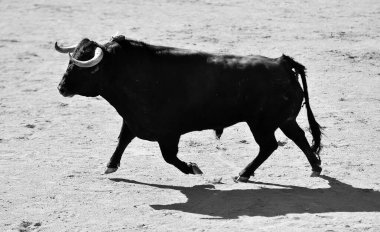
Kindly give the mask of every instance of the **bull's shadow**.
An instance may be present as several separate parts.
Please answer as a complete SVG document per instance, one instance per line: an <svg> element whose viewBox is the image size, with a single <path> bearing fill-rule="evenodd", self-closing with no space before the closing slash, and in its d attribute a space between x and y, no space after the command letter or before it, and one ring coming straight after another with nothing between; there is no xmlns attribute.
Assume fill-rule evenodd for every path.
<svg viewBox="0 0 380 232"><path fill-rule="evenodd" d="M188 199L186 203L177 203L165 205L151 205L151 207L157 210L174 210L217 217L224 219L233 219L242 216L265 216L269 217L294 213L316 213L339 212L380 212L380 192L368 189L363 189L354 187L327 176L320 176L329 182L330 188L318 189L312 189L289 185L282 185L259 182L250 182L265 185L270 185L284 188L276 189L264 188L256 189L218 190L212 185L199 185L191 187L186 187L165 185L145 183L121 178L111 178L112 181L143 185L160 188L177 190L184 194Z"/></svg>

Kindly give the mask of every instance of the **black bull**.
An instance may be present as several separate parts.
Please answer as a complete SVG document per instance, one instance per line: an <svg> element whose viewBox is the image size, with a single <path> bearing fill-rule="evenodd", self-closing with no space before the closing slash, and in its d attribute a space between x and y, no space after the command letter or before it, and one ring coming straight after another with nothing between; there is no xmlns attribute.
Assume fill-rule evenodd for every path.
<svg viewBox="0 0 380 232"><path fill-rule="evenodd" d="M304 152L312 168L314 176L321 172L319 153L321 146L321 130L313 115L310 107L304 66L285 55L274 59L261 56L244 56L220 55L152 45L127 39L123 36L119 36L102 45L84 38L77 46L69 48L55 47L60 52L72 54L67 70L58 88L62 95L67 96L79 95L86 96L101 96L111 104L123 118L123 122L117 147L108 164L106 173L115 172L119 166L122 154L129 143L136 137L146 140L158 142L164 159L168 163L173 165L186 174L198 174L202 173L195 163L186 163L177 158L179 140L181 135L193 131L215 129L219 137L224 128L240 122L246 122L260 148L257 157L242 170L236 180L246 182L253 173L270 155L278 146L274 132L279 128ZM304 98L314 145L310 147L304 132L295 121L301 107ZM298 81L299 75L302 81L303 91Z"/></svg>

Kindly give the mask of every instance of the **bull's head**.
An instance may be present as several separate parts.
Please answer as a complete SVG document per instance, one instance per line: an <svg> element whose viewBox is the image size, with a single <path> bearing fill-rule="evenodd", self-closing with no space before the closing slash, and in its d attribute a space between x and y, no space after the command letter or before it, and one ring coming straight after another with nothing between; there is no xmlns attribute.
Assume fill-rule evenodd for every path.
<svg viewBox="0 0 380 232"><path fill-rule="evenodd" d="M84 96L93 97L100 94L102 73L102 61L104 54L103 49L96 43L87 39L83 39L78 45L67 47L62 47L55 43L55 49L61 53L68 53L70 59L68 67L61 81L58 86L58 90L63 96L68 97L78 94Z"/></svg>

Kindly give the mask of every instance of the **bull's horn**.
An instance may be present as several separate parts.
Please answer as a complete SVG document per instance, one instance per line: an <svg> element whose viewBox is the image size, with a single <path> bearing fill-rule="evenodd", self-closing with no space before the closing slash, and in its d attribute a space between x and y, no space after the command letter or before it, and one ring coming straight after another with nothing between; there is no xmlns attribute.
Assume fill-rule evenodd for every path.
<svg viewBox="0 0 380 232"><path fill-rule="evenodd" d="M67 47L63 47L59 46L57 42L55 42L55 50L61 53L69 53L74 51L76 47L76 45L71 46Z"/></svg>
<svg viewBox="0 0 380 232"><path fill-rule="evenodd" d="M74 64L80 67L89 68L87 67L92 67L96 65L102 60L103 56L103 52L101 48L97 47L95 51L94 57L92 59L85 61L80 61L72 57L70 53L69 52L70 59Z"/></svg>

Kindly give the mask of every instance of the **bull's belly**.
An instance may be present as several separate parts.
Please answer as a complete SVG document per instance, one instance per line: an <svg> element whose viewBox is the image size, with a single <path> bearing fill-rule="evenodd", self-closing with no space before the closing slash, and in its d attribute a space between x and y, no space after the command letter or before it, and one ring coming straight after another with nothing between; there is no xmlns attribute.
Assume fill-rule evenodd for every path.
<svg viewBox="0 0 380 232"><path fill-rule="evenodd" d="M230 109L211 109L213 110L194 111L180 114L173 112L170 114L163 113L160 117L158 112L153 116L142 117L134 119L130 118L124 118L132 131L138 138L150 141L158 141L162 138L173 136L179 136L194 131L199 131L211 129L224 128L231 126L237 123L245 121L246 117L244 114L239 111Z"/></svg>
<svg viewBox="0 0 380 232"><path fill-rule="evenodd" d="M138 117L130 118L127 123L138 138L151 141L158 141L162 138L169 136L179 136L194 131L199 131L211 129L225 128L240 122L253 121L258 118L264 118L261 116L272 118L287 118L288 116L283 114L289 114L289 107L293 105L300 105L299 102L290 103L295 99L291 96L286 96L281 94L269 98L252 97L244 101L240 99L239 100L218 102L214 101L210 104L204 104L203 106L189 107L182 108L178 105L174 106L173 105L149 112L148 114L138 114Z"/></svg>
<svg viewBox="0 0 380 232"><path fill-rule="evenodd" d="M246 115L241 112L234 110L229 111L225 110L221 110L219 111L215 111L211 113L207 112L202 113L193 115L188 117L188 120L184 121L181 121L182 126L181 131L182 134L187 133L193 131L198 131L211 129L222 128L228 127L240 122L246 121L247 118Z"/></svg>

